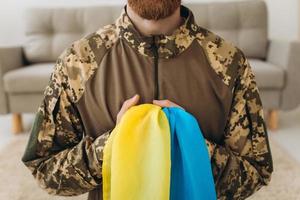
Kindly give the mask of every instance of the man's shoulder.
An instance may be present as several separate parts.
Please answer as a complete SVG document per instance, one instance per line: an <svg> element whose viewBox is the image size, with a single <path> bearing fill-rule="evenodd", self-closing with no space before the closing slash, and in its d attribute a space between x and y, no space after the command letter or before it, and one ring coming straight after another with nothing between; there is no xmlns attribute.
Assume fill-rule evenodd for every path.
<svg viewBox="0 0 300 200"><path fill-rule="evenodd" d="M221 78L223 82L227 85L229 85L233 82L237 75L237 73L240 67L243 64L245 57L242 51L238 47L228 40L225 39L216 33L202 27L198 25L198 29L196 37L198 41L206 55L208 61L210 65Z"/></svg>
<svg viewBox="0 0 300 200"><path fill-rule="evenodd" d="M99 28L95 31L87 34L81 38L77 40L74 41L66 50L70 52L68 53L73 53L80 58L83 59L89 60L90 62L95 61L98 65L101 60L101 59L110 48L112 48L118 39L118 32L116 25L112 23Z"/></svg>
<svg viewBox="0 0 300 200"><path fill-rule="evenodd" d="M87 34L71 43L61 54L58 59L58 63L60 63L61 70L60 70L64 77L66 77L66 83L69 93L72 97L73 101L77 101L85 90L85 83L95 74L96 70L101 62L106 53L114 46L118 39L118 35L116 25L113 23L104 26L93 32Z"/></svg>

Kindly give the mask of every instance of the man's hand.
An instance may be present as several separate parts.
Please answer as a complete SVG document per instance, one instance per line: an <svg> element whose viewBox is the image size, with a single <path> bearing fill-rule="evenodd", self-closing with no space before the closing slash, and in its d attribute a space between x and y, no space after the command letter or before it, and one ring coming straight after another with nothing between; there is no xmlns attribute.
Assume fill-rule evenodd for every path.
<svg viewBox="0 0 300 200"><path fill-rule="evenodd" d="M117 124L119 123L124 113L131 107L137 104L139 100L140 96L137 94L131 98L126 100L123 104L118 114L117 115ZM186 110L185 109L175 103L170 101L171 100L153 100L153 104L157 105L161 107L178 107L184 110Z"/></svg>
<svg viewBox="0 0 300 200"><path fill-rule="evenodd" d="M165 99L167 100L153 100L153 104L163 107L178 107L184 110L185 110L184 108L178 105L173 102L170 102L172 101Z"/></svg>
<svg viewBox="0 0 300 200"><path fill-rule="evenodd" d="M140 96L137 94L135 95L131 98L126 100L123 104L118 114L117 115L117 120L116 124L118 124L120 121L124 113L131 107L137 104L139 100Z"/></svg>

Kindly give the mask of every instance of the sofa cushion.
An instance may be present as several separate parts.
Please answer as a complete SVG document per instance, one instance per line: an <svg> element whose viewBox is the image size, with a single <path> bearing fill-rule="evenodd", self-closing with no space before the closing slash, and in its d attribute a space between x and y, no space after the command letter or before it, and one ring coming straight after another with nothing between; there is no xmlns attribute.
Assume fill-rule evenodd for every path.
<svg viewBox="0 0 300 200"><path fill-rule="evenodd" d="M31 7L25 10L25 26L26 42L24 48L25 55L27 60L32 63L45 62L54 62L66 47L76 40L97 30L105 25L112 23L119 15L123 6L121 5L102 5L98 6L74 7L71 8L65 7L53 7L49 8L43 7Z"/></svg>
<svg viewBox="0 0 300 200"><path fill-rule="evenodd" d="M284 77L285 72L284 68L275 65L264 61L263 60L253 59L249 59L249 62L254 72L258 87L264 89L279 89L283 88L285 82Z"/></svg>
<svg viewBox="0 0 300 200"><path fill-rule="evenodd" d="M39 64L36 64L23 67L18 69L12 70L6 73L3 78L4 82L4 89L9 93L34 93L38 92L39 93L43 91L48 83L51 73L54 69L54 63L43 63Z"/></svg>

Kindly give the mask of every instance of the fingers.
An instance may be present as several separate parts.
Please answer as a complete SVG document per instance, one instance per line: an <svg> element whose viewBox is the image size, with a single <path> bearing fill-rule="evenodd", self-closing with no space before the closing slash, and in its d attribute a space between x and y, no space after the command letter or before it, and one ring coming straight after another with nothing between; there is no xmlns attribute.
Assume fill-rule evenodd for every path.
<svg viewBox="0 0 300 200"><path fill-rule="evenodd" d="M140 96L137 94L135 95L129 99L126 100L123 104L118 114L117 115L117 122L118 124L120 120L124 113L131 107L137 104L139 100Z"/></svg>
<svg viewBox="0 0 300 200"><path fill-rule="evenodd" d="M153 100L153 104L155 104L162 107L172 107L170 106L174 105L174 103L168 100Z"/></svg>
<svg viewBox="0 0 300 200"><path fill-rule="evenodd" d="M184 108L171 101L167 99L165 100L153 100L153 104L163 107L178 107L184 110L185 110Z"/></svg>
<svg viewBox="0 0 300 200"><path fill-rule="evenodd" d="M135 95L129 99L128 99L124 102L120 111L126 112L124 111L126 111L131 107L137 104L139 99L140 98L138 94Z"/></svg>
<svg viewBox="0 0 300 200"><path fill-rule="evenodd" d="M117 115L117 124L118 124L122 117L125 112L131 107L137 104L140 98L141 97L137 94L134 95L134 96L126 100L123 104L118 114ZM182 109L185 110L184 108L171 101L167 99L163 100L153 100L153 104L157 105L161 107L177 107Z"/></svg>

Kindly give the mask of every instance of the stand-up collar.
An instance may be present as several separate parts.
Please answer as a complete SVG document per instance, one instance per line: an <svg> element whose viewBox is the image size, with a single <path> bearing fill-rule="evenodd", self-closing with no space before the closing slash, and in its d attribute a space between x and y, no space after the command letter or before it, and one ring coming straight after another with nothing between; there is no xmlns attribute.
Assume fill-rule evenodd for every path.
<svg viewBox="0 0 300 200"><path fill-rule="evenodd" d="M195 37L198 28L194 20L194 16L191 10L185 6L181 5L180 10L180 14L184 19L184 23L174 30L171 34L167 35L161 34L149 36L145 36L141 34L135 26L130 18L127 13L126 6L125 4L120 15L115 22L119 32L119 37L124 38L129 44L133 48L143 55L153 57L152 45L154 42L158 49L158 56L161 58L171 58L179 54L189 47Z"/></svg>

